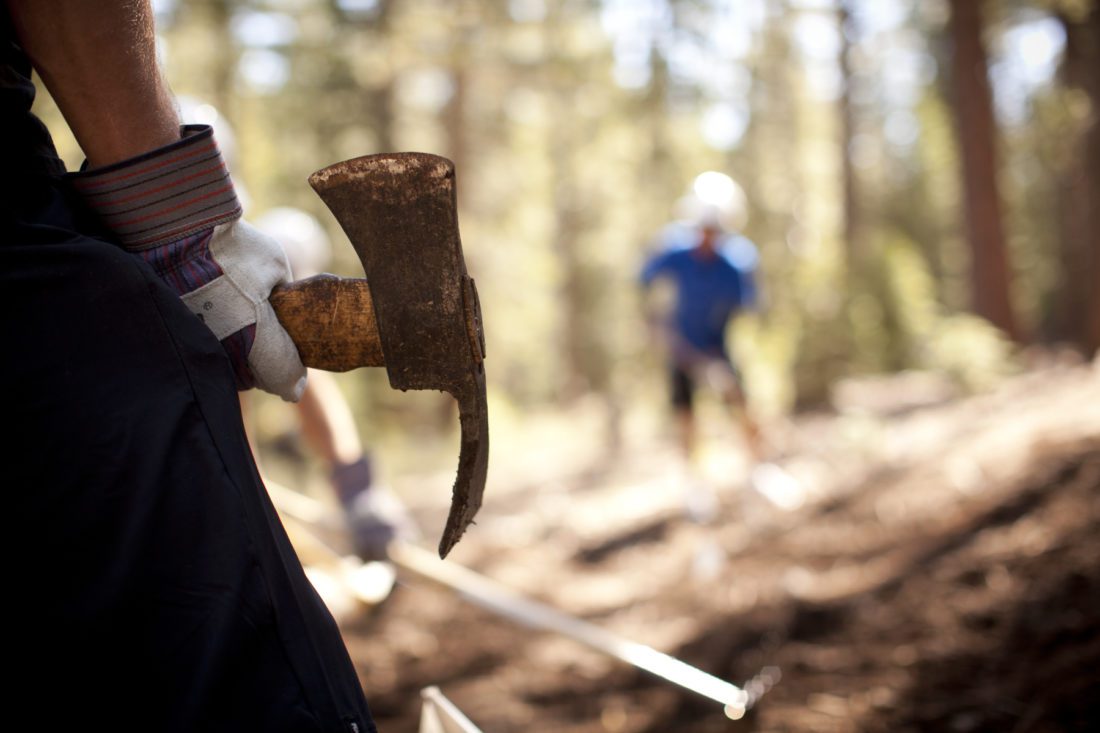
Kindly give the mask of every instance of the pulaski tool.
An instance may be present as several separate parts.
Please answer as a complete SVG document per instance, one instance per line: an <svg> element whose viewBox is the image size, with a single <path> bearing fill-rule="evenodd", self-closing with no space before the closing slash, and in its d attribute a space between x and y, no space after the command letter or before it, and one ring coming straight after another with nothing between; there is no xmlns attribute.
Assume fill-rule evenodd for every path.
<svg viewBox="0 0 1100 733"><path fill-rule="evenodd" d="M481 504L488 462L488 427L484 365L485 349L480 306L474 282L467 274L459 236L454 167L450 160L421 152L364 156L329 166L313 174L308 181L335 216L349 238L363 266L367 279L347 279L325 274L277 287L269 299L280 321L297 346L304 365L324 370L345 371L364 366L386 366L391 387L402 390L431 389L449 392L458 402L461 433L459 464L450 511L439 546L440 557L446 556L472 521Z"/></svg>

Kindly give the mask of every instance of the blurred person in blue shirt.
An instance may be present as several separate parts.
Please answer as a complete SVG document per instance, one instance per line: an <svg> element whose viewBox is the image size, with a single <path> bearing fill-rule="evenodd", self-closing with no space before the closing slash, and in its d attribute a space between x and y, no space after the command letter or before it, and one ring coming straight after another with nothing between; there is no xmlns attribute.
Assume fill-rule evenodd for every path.
<svg viewBox="0 0 1100 733"><path fill-rule="evenodd" d="M658 237L659 250L646 261L639 278L647 293L658 280L669 280L675 287L675 299L667 314L649 314L649 319L662 333L668 349L671 399L680 431L681 444L685 457L691 460L696 448L696 427L693 407L695 391L700 384L713 390L732 407L745 436L746 446L754 464L762 459L760 432L748 410L740 376L729 354L726 342L727 326L735 315L758 304L755 276L759 252L749 239L732 231L733 223L744 216L744 195L734 181L723 174L709 171L696 178L692 194L679 202L683 219L667 225Z"/></svg>

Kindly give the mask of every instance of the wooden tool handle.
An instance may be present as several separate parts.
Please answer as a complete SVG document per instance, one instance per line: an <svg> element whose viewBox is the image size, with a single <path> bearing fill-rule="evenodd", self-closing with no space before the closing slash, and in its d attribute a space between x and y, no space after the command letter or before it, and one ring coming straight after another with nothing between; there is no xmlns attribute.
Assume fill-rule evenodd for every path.
<svg viewBox="0 0 1100 733"><path fill-rule="evenodd" d="M365 366L385 366L370 291L366 279L346 279L327 274L322 274L307 279L278 286L270 294L270 302L280 322L297 346L301 359L306 366L328 371L341 372Z"/></svg>

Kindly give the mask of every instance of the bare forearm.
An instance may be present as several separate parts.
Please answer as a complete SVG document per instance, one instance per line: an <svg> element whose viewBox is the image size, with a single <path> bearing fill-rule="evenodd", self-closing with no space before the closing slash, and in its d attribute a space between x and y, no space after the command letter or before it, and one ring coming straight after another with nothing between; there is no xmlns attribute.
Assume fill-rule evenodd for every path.
<svg viewBox="0 0 1100 733"><path fill-rule="evenodd" d="M157 67L152 10L146 0L6 0L17 32L24 48L72 130L91 166L98 167L129 158L179 139L179 121L175 106Z"/></svg>
<svg viewBox="0 0 1100 733"><path fill-rule="evenodd" d="M363 457L363 449L353 417L347 403L332 376L328 372L310 371L308 386L297 404L300 416L303 436L310 448L331 465L351 463Z"/></svg>

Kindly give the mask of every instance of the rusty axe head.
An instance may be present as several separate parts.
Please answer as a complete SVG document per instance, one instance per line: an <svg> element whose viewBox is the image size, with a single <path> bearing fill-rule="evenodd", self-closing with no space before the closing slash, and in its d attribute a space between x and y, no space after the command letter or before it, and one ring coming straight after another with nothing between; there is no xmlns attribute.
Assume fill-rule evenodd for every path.
<svg viewBox="0 0 1100 733"><path fill-rule="evenodd" d="M459 539L481 505L488 460L488 422L483 361L485 354L479 301L473 281L467 274L458 230L454 166L448 159L418 152L367 156L335 164L313 174L308 181L343 227L363 264L389 381L395 389L431 389L449 392L458 401L462 444L449 517L438 549L444 557Z"/></svg>

